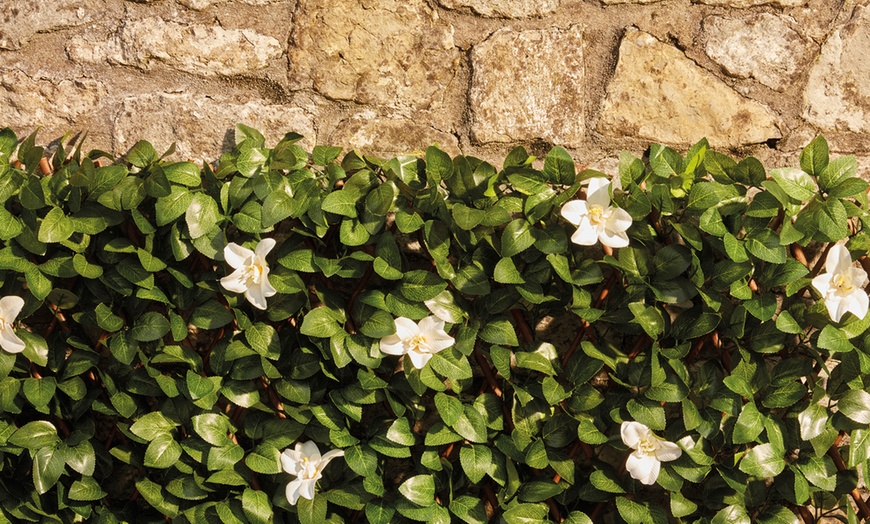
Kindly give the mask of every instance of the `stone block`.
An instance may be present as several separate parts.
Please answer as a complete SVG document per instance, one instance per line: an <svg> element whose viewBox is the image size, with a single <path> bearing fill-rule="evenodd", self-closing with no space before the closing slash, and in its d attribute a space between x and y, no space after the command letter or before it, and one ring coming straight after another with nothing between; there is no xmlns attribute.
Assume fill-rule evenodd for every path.
<svg viewBox="0 0 870 524"><path fill-rule="evenodd" d="M602 105L598 129L603 134L616 137L632 137L678 145L687 145L706 137L714 148L734 148L745 145L761 143L781 137L777 117L768 107L742 96L711 73L701 68L677 49L658 40L650 34L629 28L623 37L619 49L619 59Z"/></svg>
<svg viewBox="0 0 870 524"><path fill-rule="evenodd" d="M739 78L753 78L762 84L776 90L782 91L789 87L812 59L816 47L791 28L785 18L767 13L760 13L755 15L739 18L712 16L705 19L703 25L706 42L705 50L708 56L722 67L729 75Z"/></svg>
<svg viewBox="0 0 870 524"><path fill-rule="evenodd" d="M278 58L284 53L280 42L274 38L246 29L225 29L219 26L175 23L155 17L151 18L124 21L107 40L99 41L90 36L76 36L66 48L71 60L81 63L109 63L135 67L142 70L151 70L160 64L182 71L204 76L226 76L254 74L266 67L271 60Z"/></svg>
<svg viewBox="0 0 870 524"><path fill-rule="evenodd" d="M242 123L259 130L267 138L267 146L272 146L288 132L293 131L306 136L299 144L307 148L313 147L317 142L313 116L301 108L275 104L259 99L242 103L235 100L225 100L192 94L159 93L123 98L113 123L114 139L113 149L116 154L123 154L139 140L149 140L160 153L176 142L175 158L213 161L218 159L221 153L232 149L234 145L234 132L236 123Z"/></svg>
<svg viewBox="0 0 870 524"><path fill-rule="evenodd" d="M340 122L329 137L329 142L334 145L359 150L365 154L381 155L386 157L401 154L422 154L429 145L438 144L438 147L453 156L460 154L459 140L452 134L438 130L425 123L402 117L382 116L370 110L355 115Z"/></svg>
<svg viewBox="0 0 870 524"><path fill-rule="evenodd" d="M290 51L290 82L295 88L315 90L327 98L353 101L410 113L414 110L438 111L445 103L448 93L462 92L450 89L461 63L461 53L454 43L452 25L439 18L438 13L423 0L301 0L296 11Z"/></svg>
<svg viewBox="0 0 870 524"><path fill-rule="evenodd" d="M480 143L546 141L568 147L579 147L585 139L584 99L583 30L578 24L565 29L527 30L519 31L507 28L500 30L472 49L472 80L469 97L472 120L473 141Z"/></svg>
<svg viewBox="0 0 870 524"><path fill-rule="evenodd" d="M870 9L862 6L856 8L852 17L845 25L834 30L822 47L820 56L811 69L804 95L804 117L824 132L848 132L864 134L870 133L870 65L868 58L868 43L870 39ZM861 149L868 150L866 145Z"/></svg>
<svg viewBox="0 0 870 524"><path fill-rule="evenodd" d="M84 0L55 0L48 2L41 0L9 0L0 4L0 49L15 50L27 43L34 34L63 28L77 26L91 22L100 11L102 2L88 2Z"/></svg>
<svg viewBox="0 0 870 524"><path fill-rule="evenodd" d="M517 18L540 17L552 13L559 7L561 0L437 0L442 7L453 10L462 9L469 9L474 13L484 17L503 18Z"/></svg>

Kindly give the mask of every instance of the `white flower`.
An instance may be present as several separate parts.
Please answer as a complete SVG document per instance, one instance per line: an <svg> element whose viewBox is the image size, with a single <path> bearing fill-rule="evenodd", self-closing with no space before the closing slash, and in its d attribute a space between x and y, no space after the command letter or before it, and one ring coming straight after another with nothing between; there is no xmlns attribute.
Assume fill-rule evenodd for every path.
<svg viewBox="0 0 870 524"><path fill-rule="evenodd" d="M16 354L22 352L25 348L25 344L15 333L12 325L25 303L23 299L17 296L8 296L0 299L0 347L9 353Z"/></svg>
<svg viewBox="0 0 870 524"><path fill-rule="evenodd" d="M830 316L834 322L838 322L846 312L851 312L861 320L868 312L869 299L863 288L868 284L868 275L862 268L854 267L848 249L839 244L833 246L828 253L825 264L827 273L815 277L812 281L812 285L823 297Z"/></svg>
<svg viewBox="0 0 870 524"><path fill-rule="evenodd" d="M344 455L344 450L331 450L322 456L316 443L312 441L301 443L296 443L294 451L289 449L284 450L280 458L284 471L297 477L288 484L286 490L286 496L290 505L295 505L301 496L309 500L313 500L315 493L315 484L322 476L323 470L331 460Z"/></svg>
<svg viewBox="0 0 870 524"><path fill-rule="evenodd" d="M266 298L274 295L278 292L272 287L268 280L269 268L265 258L277 242L269 237L259 242L254 251L249 250L234 243L229 243L224 249L224 257L227 263L236 270L233 273L221 279L222 286L229 291L237 293L244 293L246 298L253 306L263 310L266 310Z"/></svg>
<svg viewBox="0 0 870 524"><path fill-rule="evenodd" d="M609 193L610 181L603 178L592 178L589 182L586 200L574 200L565 204L561 210L562 216L572 224L579 227L570 239L575 243L581 245L593 245L599 241L604 245L613 248L625 247L629 245L629 241L626 231L632 224L631 216L624 209L612 207Z"/></svg>
<svg viewBox="0 0 870 524"><path fill-rule="evenodd" d="M396 333L380 339L380 348L382 352L391 355L401 355L408 354L415 368L422 369L435 353L450 347L455 343L455 339L447 334L444 328L445 322L434 316L429 316L416 323L411 319L400 317L395 319Z"/></svg>
<svg viewBox="0 0 870 524"><path fill-rule="evenodd" d="M675 460L681 456L682 451L677 444L666 441L657 436L645 425L639 422L627 421L621 424L621 436L624 444L635 450L629 456L626 463L626 468L632 477L644 484L651 485L655 483L660 471L661 463Z"/></svg>

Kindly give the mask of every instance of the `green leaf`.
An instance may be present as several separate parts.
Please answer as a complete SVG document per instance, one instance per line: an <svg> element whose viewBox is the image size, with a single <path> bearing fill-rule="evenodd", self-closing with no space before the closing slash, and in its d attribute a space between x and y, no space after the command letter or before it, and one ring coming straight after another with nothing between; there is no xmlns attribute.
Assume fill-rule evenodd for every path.
<svg viewBox="0 0 870 524"><path fill-rule="evenodd" d="M769 229L764 229L754 233L752 236L747 238L745 245L751 254L764 261L776 264L785 264L787 256L785 246L780 245L780 239L777 233Z"/></svg>
<svg viewBox="0 0 870 524"><path fill-rule="evenodd" d="M499 319L492 319L484 325L479 334L481 339L492 344L511 346L518 346L519 342L514 328L510 321L504 318Z"/></svg>
<svg viewBox="0 0 870 524"><path fill-rule="evenodd" d="M358 214L356 209L356 205L359 199L359 195L353 191L349 190L337 190L328 194L322 202L322 210L351 218L355 218Z"/></svg>
<svg viewBox="0 0 870 524"><path fill-rule="evenodd" d="M870 424L870 393L864 390L858 389L854 389L849 391L841 397L837 403L838 411L859 424Z"/></svg>
<svg viewBox="0 0 870 524"><path fill-rule="evenodd" d="M503 517L507 524L540 524L545 521L548 511L547 507L542 504L519 503L510 507L504 512Z"/></svg>
<svg viewBox="0 0 870 524"><path fill-rule="evenodd" d="M37 237L40 242L51 243L61 242L70 238L74 231L73 225L70 219L64 214L64 211L57 207L52 207L40 225Z"/></svg>
<svg viewBox="0 0 870 524"><path fill-rule="evenodd" d="M185 219L191 239L196 239L206 235L220 226L221 215L217 204L214 199L204 193L196 193L193 197L185 213Z"/></svg>
<svg viewBox="0 0 870 524"><path fill-rule="evenodd" d="M608 493L622 494L626 492L624 488L621 485L619 480L612 470L594 470L590 476L590 482L595 488Z"/></svg>
<svg viewBox="0 0 870 524"><path fill-rule="evenodd" d="M32 450L41 448L46 449L50 449L60 440L54 425L47 421L37 420L28 423L16 430L8 439L9 444Z"/></svg>
<svg viewBox="0 0 870 524"><path fill-rule="evenodd" d="M415 302L423 302L434 298L447 287L447 283L436 274L427 271L419 270L413 270L405 273L398 290L406 299Z"/></svg>
<svg viewBox="0 0 870 524"><path fill-rule="evenodd" d="M804 202L811 200L816 195L816 188L815 183L811 177L804 171L794 168L780 168L771 170L770 175L783 191L791 197L799 201Z"/></svg>
<svg viewBox="0 0 870 524"><path fill-rule="evenodd" d="M782 452L778 450L770 443L764 443L754 447L747 452L739 463L739 469L748 475L759 478L763 478L774 477L780 474L785 468L785 463Z"/></svg>
<svg viewBox="0 0 870 524"><path fill-rule="evenodd" d="M528 222L522 219L517 219L512 221L507 225L502 233L501 240L501 257L511 257L520 253L532 246L535 242L535 238L532 232L532 229Z"/></svg>
<svg viewBox="0 0 870 524"><path fill-rule="evenodd" d="M168 419L160 412L150 412L138 418L130 427L130 431L135 435L143 439L150 441L161 435L167 434L178 425Z"/></svg>
<svg viewBox="0 0 870 524"><path fill-rule="evenodd" d="M325 307L318 307L305 314L300 330L300 334L320 338L329 338L343 331L343 327L338 322L336 318L336 314Z"/></svg>
<svg viewBox="0 0 870 524"><path fill-rule="evenodd" d="M108 495L100 486L98 482L91 476L86 476L79 480L74 481L68 492L68 496L71 500L88 502L100 500Z"/></svg>
<svg viewBox="0 0 870 524"><path fill-rule="evenodd" d="M58 481L63 473L65 464L61 453L56 449L52 447L42 447L33 454L33 463L32 470L34 487L40 495L47 493Z"/></svg>
<svg viewBox="0 0 870 524"><path fill-rule="evenodd" d="M223 413L203 413L192 417L193 430L205 441L215 446L224 446L230 444L230 440L227 434L231 429L231 425L229 420Z"/></svg>
<svg viewBox="0 0 870 524"><path fill-rule="evenodd" d="M828 145L824 137L820 135L803 149L800 155L800 165L802 170L811 175L820 176L829 162L829 150Z"/></svg>
<svg viewBox="0 0 870 524"><path fill-rule="evenodd" d="M650 522L650 513L646 506L632 501L624 497L621 496L616 498L616 503L619 514L628 524L640 524Z"/></svg>
<svg viewBox="0 0 870 524"><path fill-rule="evenodd" d="M558 146L554 146L549 152L545 158L543 172L547 177L551 183L569 186L575 183L576 175L574 160L566 150Z"/></svg>
<svg viewBox="0 0 870 524"><path fill-rule="evenodd" d="M455 498L450 502L449 509L451 513L467 524L486 524L488 521L483 503L479 498L469 495L462 495Z"/></svg>
<svg viewBox="0 0 870 524"><path fill-rule="evenodd" d="M242 495L242 505L245 515L252 524L271 524L273 521L273 511L269 496L265 492L246 488Z"/></svg>
<svg viewBox="0 0 870 524"><path fill-rule="evenodd" d="M181 455L182 451L181 445L168 433L164 433L155 437L149 444L145 452L144 463L145 467L152 467L161 469L165 469L173 466Z"/></svg>
<svg viewBox="0 0 870 524"><path fill-rule="evenodd" d="M16 334L25 344L25 350L21 353L35 364L41 366L46 366L48 362L48 356L49 350L47 342L42 336L25 330L17 330Z"/></svg>
<svg viewBox="0 0 870 524"><path fill-rule="evenodd" d="M56 393L57 383L55 378L50 376L41 378L28 378L24 380L22 389L26 399L38 409L46 407Z"/></svg>
<svg viewBox="0 0 870 524"><path fill-rule="evenodd" d="M234 317L232 311L216 300L211 299L195 307L189 319L190 324L200 329L216 329L226 325L233 321Z"/></svg>
<svg viewBox="0 0 870 524"><path fill-rule="evenodd" d="M737 419L732 436L732 442L735 444L743 444L754 441L761 433L764 429L764 418L752 401L751 401L744 405Z"/></svg>
<svg viewBox="0 0 870 524"><path fill-rule="evenodd" d="M419 506L427 507L434 504L435 486L434 477L431 475L417 475L409 478L402 483L399 487L399 492L409 501Z"/></svg>
<svg viewBox="0 0 870 524"><path fill-rule="evenodd" d="M492 451L488 446L480 445L466 445L461 448L460 453L460 462L463 470L470 481L475 484L481 481L488 471L491 466L492 460Z"/></svg>
<svg viewBox="0 0 870 524"><path fill-rule="evenodd" d="M127 154L127 161L136 167L143 168L147 167L158 160L158 155L152 144L144 140L141 140L134 145Z"/></svg>
<svg viewBox="0 0 870 524"><path fill-rule="evenodd" d="M170 323L168 319L156 311L145 312L139 319L131 330L131 335L135 341L144 342L158 340L165 336L170 330Z"/></svg>

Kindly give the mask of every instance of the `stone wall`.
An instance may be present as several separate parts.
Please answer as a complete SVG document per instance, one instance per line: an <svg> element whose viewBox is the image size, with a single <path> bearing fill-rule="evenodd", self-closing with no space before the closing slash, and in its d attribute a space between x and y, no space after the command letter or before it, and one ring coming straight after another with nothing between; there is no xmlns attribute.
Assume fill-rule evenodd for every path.
<svg viewBox="0 0 870 524"><path fill-rule="evenodd" d="M12 126L21 137L41 125L39 142L45 143L69 133L88 133L86 147L123 153L139 138L149 139L160 149L177 142L180 157L213 160L232 143L232 126L239 121L263 130L272 143L290 129L306 136L305 145L332 144L382 154L419 151L434 142L452 153L470 154L498 162L516 144L542 155L555 143L567 147L581 164L606 165L622 148L640 154L651 140L683 148L705 136L715 148L739 155L753 154L770 166L794 161L795 153L818 133L825 133L834 151L870 156L870 9L865 0L137 0L0 0L0 126Z"/></svg>

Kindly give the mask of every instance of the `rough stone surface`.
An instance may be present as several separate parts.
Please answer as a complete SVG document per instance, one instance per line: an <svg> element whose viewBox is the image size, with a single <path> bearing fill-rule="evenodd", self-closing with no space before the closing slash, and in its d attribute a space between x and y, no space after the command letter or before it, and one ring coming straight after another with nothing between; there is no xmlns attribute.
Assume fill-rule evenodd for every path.
<svg viewBox="0 0 870 524"><path fill-rule="evenodd" d="M473 12L485 17L519 18L538 17L554 12L559 6L562 0L438 0L440 5L449 9L469 9Z"/></svg>
<svg viewBox="0 0 870 524"><path fill-rule="evenodd" d="M677 49L661 42L648 33L630 29L625 34L619 48L619 60L602 106L598 130L610 136L628 136L674 144L686 145L706 137L713 147L738 147L742 145L760 143L781 137L776 115L768 108L754 101L744 98L709 72L700 68Z"/></svg>
<svg viewBox="0 0 870 524"><path fill-rule="evenodd" d="M424 152L427 146L437 143L440 148L454 156L460 154L459 140L453 135L407 118L379 116L372 111L365 111L339 123L336 129L329 137L329 143L351 149L355 148L378 155L393 155L401 153Z"/></svg>
<svg viewBox="0 0 870 524"><path fill-rule="evenodd" d="M821 54L809 73L809 78L804 95L805 110L804 114L808 121L826 131L862 133L870 133L870 63L867 59L867 52L870 47L870 9L863 7L857 7L851 20L842 27L834 31L822 47Z"/></svg>
<svg viewBox="0 0 870 524"><path fill-rule="evenodd" d="M446 92L461 96L461 91L449 90L462 58L453 41L453 27L439 18L438 13L428 6L424 0L375 0L364 2L357 0L301 0L297 9L290 53L290 81L296 88L312 88L327 98L352 101L402 110L415 109L437 110L443 103Z"/></svg>
<svg viewBox="0 0 870 524"><path fill-rule="evenodd" d="M158 64L164 64L175 69L204 76L217 75L229 76L254 73L266 67L270 60L280 57L284 50L278 40L246 29L224 29L218 26L194 25L185 25L156 18L125 21L107 41L94 40L87 36L77 37L66 47L71 59L83 63L105 63L131 66L144 70L151 70Z"/></svg>
<svg viewBox="0 0 870 524"><path fill-rule="evenodd" d="M571 147L580 145L585 137L584 102L583 32L578 24L564 30L557 29L516 31L509 29L500 30L472 49L472 66L473 74L469 97L472 114L472 133L476 142L517 142L543 140Z"/></svg>
<svg viewBox="0 0 870 524"><path fill-rule="evenodd" d="M709 5L718 6L737 8L745 8L764 5L770 5L784 7L799 7L805 5L808 0L700 0L701 3Z"/></svg>
<svg viewBox="0 0 870 524"><path fill-rule="evenodd" d="M159 151L167 149L172 143L176 143L175 157L210 160L217 159L221 153L230 149L234 144L234 131L236 123L243 123L261 131L267 139L267 146L274 145L287 131L294 131L306 137L299 143L304 147L313 147L317 142L314 120L311 114L301 108L274 104L264 100L253 100L243 103L232 100L221 100L190 94L160 93L123 99L113 122L114 140L113 149L119 153L125 152L139 140L150 140Z"/></svg>
<svg viewBox="0 0 870 524"><path fill-rule="evenodd" d="M39 0L16 1L7 0L0 3L0 49L14 50L18 49L28 41L36 33L89 23L99 11L101 2L88 2L84 0L54 0L50 2Z"/></svg>
<svg viewBox="0 0 870 524"><path fill-rule="evenodd" d="M178 0L178 2L186 7L197 10L200 10L208 8L216 4L226 3L229 0ZM266 5L276 3L281 0L241 0L242 3L249 5Z"/></svg>
<svg viewBox="0 0 870 524"><path fill-rule="evenodd" d="M26 135L38 127L43 127L39 135L45 141L61 136L69 131L80 131L86 128L88 117L100 108L107 94L105 86L98 81L83 78L59 81L55 82L44 78L33 78L22 72L13 70L0 73L0 107L3 115L2 119L4 123L14 123L19 135Z"/></svg>
<svg viewBox="0 0 870 524"><path fill-rule="evenodd" d="M738 18L712 16L704 20L704 32L707 40L705 49L708 56L720 65L729 75L739 78L753 78L762 84L781 92L791 85L798 73L802 71L812 58L815 46L808 42L792 29L783 17L765 13L761 13L752 17Z"/></svg>

